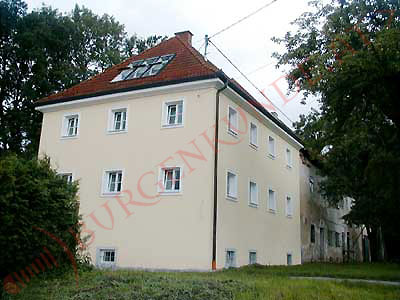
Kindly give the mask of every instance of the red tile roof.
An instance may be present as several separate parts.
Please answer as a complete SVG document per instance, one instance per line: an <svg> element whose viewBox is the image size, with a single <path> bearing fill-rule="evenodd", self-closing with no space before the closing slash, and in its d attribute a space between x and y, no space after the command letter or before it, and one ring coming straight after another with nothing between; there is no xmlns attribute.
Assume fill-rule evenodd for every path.
<svg viewBox="0 0 400 300"><path fill-rule="evenodd" d="M182 32L171 38L162 42L158 45L130 58L125 61L106 70L106 71L76 85L70 88L37 101L37 105L51 104L57 100L74 97L75 98L103 92L108 92L117 91L125 88L138 87L161 82L176 81L210 75L214 75L219 70L213 64L205 60L201 54L190 45L191 40L188 36L189 32ZM167 54L177 54L166 66L161 72L154 76L147 77L115 82L111 82L121 71L121 69L127 66L133 61L159 56Z"/></svg>

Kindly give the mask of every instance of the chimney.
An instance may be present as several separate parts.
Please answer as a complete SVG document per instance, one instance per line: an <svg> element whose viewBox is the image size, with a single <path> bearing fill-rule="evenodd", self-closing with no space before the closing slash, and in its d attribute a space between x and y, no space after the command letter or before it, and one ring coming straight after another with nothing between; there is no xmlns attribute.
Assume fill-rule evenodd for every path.
<svg viewBox="0 0 400 300"><path fill-rule="evenodd" d="M190 45L192 45L192 38L193 34L190 31L186 30L188 31L184 31L175 33L175 36L179 37L183 40Z"/></svg>

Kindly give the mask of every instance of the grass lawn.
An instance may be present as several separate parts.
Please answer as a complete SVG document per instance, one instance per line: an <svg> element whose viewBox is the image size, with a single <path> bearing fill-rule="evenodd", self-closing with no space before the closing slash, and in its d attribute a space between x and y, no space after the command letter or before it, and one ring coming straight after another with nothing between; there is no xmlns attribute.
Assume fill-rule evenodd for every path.
<svg viewBox="0 0 400 300"><path fill-rule="evenodd" d="M165 299L171 300L208 299L216 300L235 299L294 299L298 300L319 299L341 299L346 300L365 299L400 299L400 287L360 283L290 279L292 275L311 276L324 276L346 278L358 278L400 281L400 266L388 264L364 264L346 265L324 264L307 264L302 266L280 267L268 267L254 266L211 273L191 273L177 272L165 273L123 270L115 271L102 271L98 270L81 272L79 278L79 288L77 288L73 274L67 274L59 278L51 279L39 278L31 282L17 296L6 296L6 299L130 299L156 300Z"/></svg>

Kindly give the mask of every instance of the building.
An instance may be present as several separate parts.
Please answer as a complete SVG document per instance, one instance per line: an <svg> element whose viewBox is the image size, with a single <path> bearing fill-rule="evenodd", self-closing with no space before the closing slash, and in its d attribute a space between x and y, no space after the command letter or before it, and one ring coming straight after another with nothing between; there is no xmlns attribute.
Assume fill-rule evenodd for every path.
<svg viewBox="0 0 400 300"><path fill-rule="evenodd" d="M191 44L192 33L185 31L102 73L69 89L38 101L37 109L43 113L43 121L39 154L49 156L52 164L66 180L79 180L80 211L84 220L83 234L88 237L88 249L94 264L101 267L125 267L155 269L207 270L258 263L277 265L301 263L300 219L299 152L302 144L289 128L272 115L237 83L229 78L194 49Z"/></svg>
<svg viewBox="0 0 400 300"><path fill-rule="evenodd" d="M325 261L335 262L358 261L363 261L365 254L365 237L360 228L349 226L345 223L342 217L349 213L351 209L352 202L352 198L345 198L341 204L336 208L332 207L328 203L321 195L318 188L321 178L318 173L318 162L312 161L309 157L306 150L302 149L300 153L300 207L301 229L301 249L302 263L306 262Z"/></svg>

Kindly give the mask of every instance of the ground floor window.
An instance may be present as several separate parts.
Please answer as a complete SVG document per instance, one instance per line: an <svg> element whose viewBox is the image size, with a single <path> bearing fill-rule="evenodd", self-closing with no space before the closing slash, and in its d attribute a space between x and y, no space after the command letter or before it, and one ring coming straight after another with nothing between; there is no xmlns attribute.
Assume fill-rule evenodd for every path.
<svg viewBox="0 0 400 300"><path fill-rule="evenodd" d="M315 230L315 225L313 224L311 224L311 230L310 235L311 243L315 243L315 235L316 237Z"/></svg>
<svg viewBox="0 0 400 300"><path fill-rule="evenodd" d="M335 246L337 247L341 247L340 242L340 236L339 232L335 232Z"/></svg>
<svg viewBox="0 0 400 300"><path fill-rule="evenodd" d="M293 254L289 253L287 255L287 263L288 267L290 265L292 265L292 255Z"/></svg>
<svg viewBox="0 0 400 300"><path fill-rule="evenodd" d="M116 253L116 249L114 248L98 248L98 255L97 260L99 265L102 266L107 266L107 265L111 266L116 264L117 255Z"/></svg>
<svg viewBox="0 0 400 300"><path fill-rule="evenodd" d="M328 230L328 246L332 247L334 246L333 242L333 238L334 232L330 230Z"/></svg>
<svg viewBox="0 0 400 300"><path fill-rule="evenodd" d="M230 249L226 251L226 260L225 267L227 268L231 268L236 267L236 251L231 249Z"/></svg>
<svg viewBox="0 0 400 300"><path fill-rule="evenodd" d="M258 263L257 262L257 252L255 251L249 251L249 263L250 265Z"/></svg>

